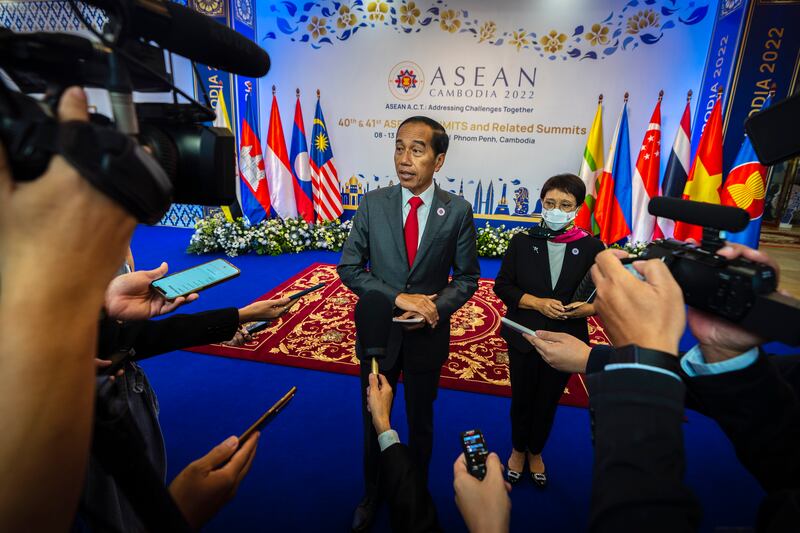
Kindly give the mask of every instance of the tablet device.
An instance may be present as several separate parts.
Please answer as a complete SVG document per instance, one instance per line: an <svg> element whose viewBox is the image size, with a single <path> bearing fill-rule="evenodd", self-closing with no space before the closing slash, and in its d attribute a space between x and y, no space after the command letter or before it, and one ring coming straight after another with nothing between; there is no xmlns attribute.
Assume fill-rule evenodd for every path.
<svg viewBox="0 0 800 533"><path fill-rule="evenodd" d="M224 259L216 259L169 275L152 282L151 286L169 301L176 298L198 292L238 276L241 273L239 269Z"/></svg>

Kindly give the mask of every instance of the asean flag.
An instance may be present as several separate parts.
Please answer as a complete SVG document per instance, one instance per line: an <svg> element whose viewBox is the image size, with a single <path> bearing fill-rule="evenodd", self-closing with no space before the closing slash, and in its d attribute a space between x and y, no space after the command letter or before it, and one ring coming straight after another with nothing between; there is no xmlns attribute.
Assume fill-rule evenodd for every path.
<svg viewBox="0 0 800 533"><path fill-rule="evenodd" d="M760 236L761 222L763 216L767 186L767 168L759 162L749 139L746 135L731 170L720 192L720 198L722 205L738 207L747 211L750 217L750 223L743 231L735 233L728 233L727 241L743 244L752 248L758 248ZM762 110L769 106L771 102L771 95L762 106Z"/></svg>

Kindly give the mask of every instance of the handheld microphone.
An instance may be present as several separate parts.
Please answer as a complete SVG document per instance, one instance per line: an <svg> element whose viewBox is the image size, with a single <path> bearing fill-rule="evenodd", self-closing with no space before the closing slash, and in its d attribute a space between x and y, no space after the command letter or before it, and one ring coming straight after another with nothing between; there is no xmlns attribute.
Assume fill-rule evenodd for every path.
<svg viewBox="0 0 800 533"><path fill-rule="evenodd" d="M393 304L385 295L376 291L369 291L360 297L355 308L355 325L358 338L363 348L365 357L371 358L372 374L379 374L379 360L385 357L392 324Z"/></svg>
<svg viewBox="0 0 800 533"><path fill-rule="evenodd" d="M730 232L739 232L746 228L750 220L748 213L744 210L739 208L667 197L653 197L648 204L648 210L650 214L657 217L666 218L700 226L713 228Z"/></svg>
<svg viewBox="0 0 800 533"><path fill-rule="evenodd" d="M125 28L130 34L150 40L175 53L194 61L232 73L256 78L264 76L270 69L270 60L267 52L250 40L222 24L191 9L172 2L165 2L158 0L85 0L84 3L98 7L106 11L122 12L126 19Z"/></svg>

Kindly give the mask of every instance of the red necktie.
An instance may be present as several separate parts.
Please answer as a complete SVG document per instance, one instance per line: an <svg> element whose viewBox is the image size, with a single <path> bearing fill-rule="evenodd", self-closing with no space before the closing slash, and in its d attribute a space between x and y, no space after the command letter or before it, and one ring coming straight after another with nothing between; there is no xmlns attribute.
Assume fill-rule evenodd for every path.
<svg viewBox="0 0 800 533"><path fill-rule="evenodd" d="M415 196L409 199L410 210L406 220L404 231L405 241L407 253L409 268L413 265L417 252L419 236L419 227L417 213L419 208L423 203L421 198Z"/></svg>

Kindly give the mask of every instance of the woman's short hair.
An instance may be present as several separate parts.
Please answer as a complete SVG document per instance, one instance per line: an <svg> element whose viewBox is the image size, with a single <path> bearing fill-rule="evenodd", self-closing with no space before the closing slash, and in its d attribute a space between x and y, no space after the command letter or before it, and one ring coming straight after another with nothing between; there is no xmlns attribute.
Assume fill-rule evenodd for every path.
<svg viewBox="0 0 800 533"><path fill-rule="evenodd" d="M540 199L544 199L546 195L549 191L554 189L559 190L574 196L576 201L576 205L580 206L584 201L586 193L586 187L581 178L571 173L565 173L551 176L544 184L541 190Z"/></svg>

